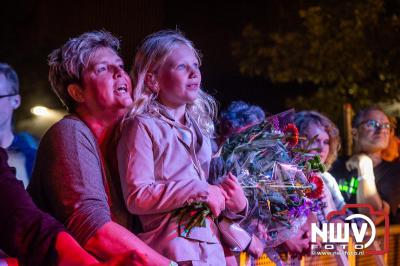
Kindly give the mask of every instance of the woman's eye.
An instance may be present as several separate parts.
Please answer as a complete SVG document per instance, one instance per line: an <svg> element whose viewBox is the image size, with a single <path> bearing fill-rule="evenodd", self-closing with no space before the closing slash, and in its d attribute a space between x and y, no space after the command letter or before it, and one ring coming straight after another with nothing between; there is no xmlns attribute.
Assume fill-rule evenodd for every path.
<svg viewBox="0 0 400 266"><path fill-rule="evenodd" d="M100 73L106 70L107 68L105 66L101 66L97 68L96 71L98 73Z"/></svg>

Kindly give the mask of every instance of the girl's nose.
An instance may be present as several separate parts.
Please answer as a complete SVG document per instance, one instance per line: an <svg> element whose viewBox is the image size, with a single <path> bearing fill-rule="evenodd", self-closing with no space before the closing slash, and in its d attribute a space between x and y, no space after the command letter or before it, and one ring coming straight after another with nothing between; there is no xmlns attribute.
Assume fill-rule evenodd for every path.
<svg viewBox="0 0 400 266"><path fill-rule="evenodd" d="M189 66L190 78L195 78L199 76L200 73L200 69L199 71L198 67L193 66Z"/></svg>

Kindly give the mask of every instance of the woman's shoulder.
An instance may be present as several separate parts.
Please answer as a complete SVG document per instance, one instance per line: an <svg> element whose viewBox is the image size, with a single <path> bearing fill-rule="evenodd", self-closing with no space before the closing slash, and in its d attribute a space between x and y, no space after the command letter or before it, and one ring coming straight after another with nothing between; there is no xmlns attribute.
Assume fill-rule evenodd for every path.
<svg viewBox="0 0 400 266"><path fill-rule="evenodd" d="M67 115L59 121L52 126L48 130L43 137L41 142L47 141L54 142L68 143L71 141L83 140L88 141L95 144L95 137L91 131L83 121L76 116L72 115Z"/></svg>
<svg viewBox="0 0 400 266"><path fill-rule="evenodd" d="M328 183L330 185L334 183L336 183L336 179L335 178L330 172L326 171L323 174L322 172L322 177L326 183Z"/></svg>
<svg viewBox="0 0 400 266"><path fill-rule="evenodd" d="M63 118L52 125L49 129L49 130L53 130L62 128L65 129L70 128L74 129L81 128L88 128L84 122L78 117L74 115L69 115L71 114L64 116Z"/></svg>

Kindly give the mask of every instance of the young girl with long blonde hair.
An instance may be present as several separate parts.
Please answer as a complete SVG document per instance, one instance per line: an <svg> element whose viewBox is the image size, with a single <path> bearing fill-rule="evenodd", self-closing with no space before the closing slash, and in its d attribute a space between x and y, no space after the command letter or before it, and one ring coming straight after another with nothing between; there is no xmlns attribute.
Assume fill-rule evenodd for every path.
<svg viewBox="0 0 400 266"><path fill-rule="evenodd" d="M173 214L176 210L196 202L208 205L215 218L222 213L236 219L246 208L247 202L242 189L234 176L229 175L221 186L211 185L207 183L210 162L212 155L210 139L214 132L213 119L216 113L216 105L213 98L201 90L200 55L191 42L180 33L176 31L167 30L158 32L146 37L136 55L132 73L134 90L133 95L134 101L132 110L122 125L121 137L117 147L119 170L124 198L129 211L139 216L143 229L139 237L160 253L182 265L225 265L226 263L216 224L211 216L207 216L205 226L196 226L188 232L179 227L189 221L179 221L179 217Z"/></svg>

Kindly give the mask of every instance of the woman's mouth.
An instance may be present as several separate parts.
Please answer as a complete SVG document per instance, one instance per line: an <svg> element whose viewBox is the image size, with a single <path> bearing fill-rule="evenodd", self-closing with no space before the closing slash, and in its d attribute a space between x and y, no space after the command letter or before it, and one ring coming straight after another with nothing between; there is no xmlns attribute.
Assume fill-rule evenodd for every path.
<svg viewBox="0 0 400 266"><path fill-rule="evenodd" d="M114 93L118 95L120 95L124 94L128 92L128 89L126 85L120 85L122 86L118 86L115 90L114 88Z"/></svg>

